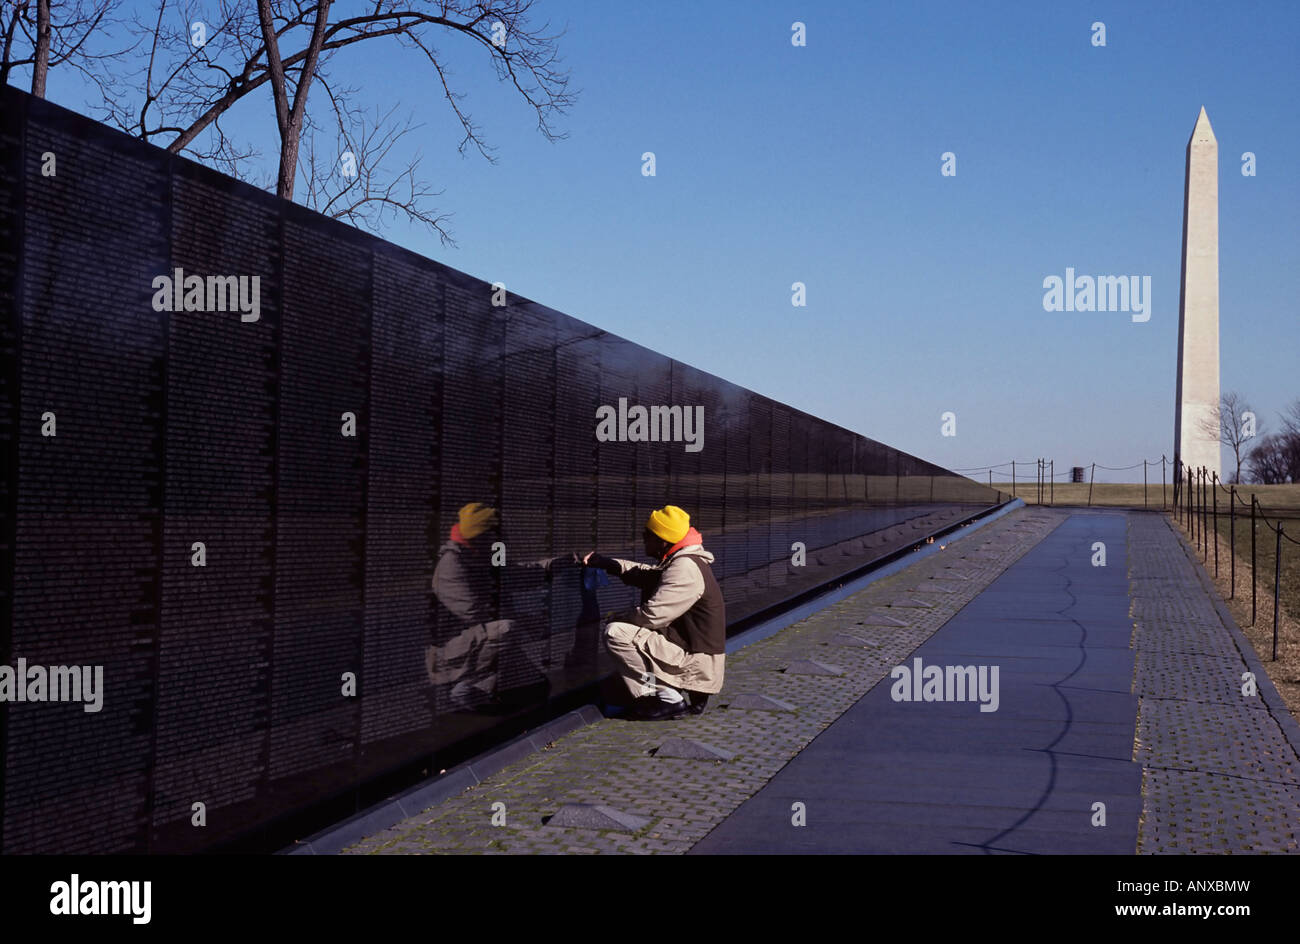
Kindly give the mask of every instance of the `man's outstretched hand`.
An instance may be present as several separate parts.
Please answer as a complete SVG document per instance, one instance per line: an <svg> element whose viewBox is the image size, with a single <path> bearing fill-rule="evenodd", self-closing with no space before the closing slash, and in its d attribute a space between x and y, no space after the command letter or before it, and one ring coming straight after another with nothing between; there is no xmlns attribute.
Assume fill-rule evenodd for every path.
<svg viewBox="0 0 1300 944"><path fill-rule="evenodd" d="M612 575L618 575L621 571L620 565L613 559L604 556L595 551L592 551L582 556L582 563L586 566L598 568L603 570Z"/></svg>

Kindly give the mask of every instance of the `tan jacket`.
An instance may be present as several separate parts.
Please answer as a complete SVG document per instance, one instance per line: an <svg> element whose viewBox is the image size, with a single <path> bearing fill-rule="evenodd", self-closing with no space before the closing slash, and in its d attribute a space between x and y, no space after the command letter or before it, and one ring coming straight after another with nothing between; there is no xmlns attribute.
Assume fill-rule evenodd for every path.
<svg viewBox="0 0 1300 944"><path fill-rule="evenodd" d="M617 575L626 583L642 589L642 604L625 617L626 621L649 631L638 635L636 646L653 657L661 670L655 673L677 687L711 694L721 690L725 664L725 609L720 590L707 567L715 558L698 543L684 546L656 566L623 559L613 559L620 569Z"/></svg>

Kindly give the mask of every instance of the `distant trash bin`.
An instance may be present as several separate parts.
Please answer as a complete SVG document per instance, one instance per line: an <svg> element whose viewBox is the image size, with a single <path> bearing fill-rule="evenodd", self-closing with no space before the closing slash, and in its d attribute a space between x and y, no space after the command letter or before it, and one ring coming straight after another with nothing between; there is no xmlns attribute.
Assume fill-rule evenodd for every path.
<svg viewBox="0 0 1300 944"><path fill-rule="evenodd" d="M1085 482L1084 475L1085 471L1084 467L1072 467L1071 472L1071 483L1081 483Z"/></svg>

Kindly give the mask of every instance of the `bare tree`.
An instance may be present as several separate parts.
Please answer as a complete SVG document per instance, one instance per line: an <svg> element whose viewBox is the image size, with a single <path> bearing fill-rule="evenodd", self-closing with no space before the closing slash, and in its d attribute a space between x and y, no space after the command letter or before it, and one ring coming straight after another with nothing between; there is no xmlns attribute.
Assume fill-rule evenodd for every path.
<svg viewBox="0 0 1300 944"><path fill-rule="evenodd" d="M1250 451L1247 462L1251 478L1256 482L1262 484L1281 484L1291 480L1288 471L1287 445L1282 434L1270 434L1261 438Z"/></svg>
<svg viewBox="0 0 1300 944"><path fill-rule="evenodd" d="M1246 444L1263 432L1255 413L1244 397L1233 390L1222 394L1220 404L1198 423L1199 433L1206 438L1212 438L1231 449L1235 460L1236 470L1230 481L1240 483Z"/></svg>
<svg viewBox="0 0 1300 944"><path fill-rule="evenodd" d="M105 79L112 89L104 98L107 119L143 140L163 139L172 153L185 153L239 176L239 164L253 153L228 140L219 119L238 103L266 85L270 91L281 141L275 192L292 200L299 176L308 179L323 172L322 147L307 146L315 163L302 161L304 133L323 134L335 124L346 130L345 138L369 143L349 150L365 160L352 182L324 199L329 212L363 225L379 225L389 207L438 231L448 241L442 217L424 207L434 192L417 180L413 163L387 184L378 165L411 130L410 126L357 123L358 109L341 87L327 93L326 103L334 112L334 121L312 120L308 100L316 82L325 87L330 63L357 44L382 40L411 49L427 62L464 135L458 146L462 153L471 145L490 161L491 151L465 107L433 42L435 34L452 35L480 48L494 65L498 80L514 88L534 110L539 131L549 140L564 138L550 124L575 101L556 53L557 36L529 22L533 0L405 0L372 0L365 13L337 17L331 0L258 0L255 5L239 0L217 0L206 20L193 0L160 1L156 19L135 22L134 32L149 45L147 61L137 74ZM305 186L309 199L320 201L325 191L320 177ZM201 43L194 41L191 23L212 23Z"/></svg>
<svg viewBox="0 0 1300 944"><path fill-rule="evenodd" d="M1286 410L1279 414L1280 425L1285 432L1296 435L1300 435L1300 398L1298 398L1288 406Z"/></svg>
<svg viewBox="0 0 1300 944"><path fill-rule="evenodd" d="M1279 435L1287 473L1291 481L1300 483L1300 398L1296 398L1279 417L1282 428Z"/></svg>
<svg viewBox="0 0 1300 944"><path fill-rule="evenodd" d="M49 69L66 63L73 66L93 81L98 81L89 68L94 61L116 60L130 49L93 53L87 42L92 35L113 21L110 15L120 4L122 0L74 0L67 2L47 0L10 0L0 7L0 34L3 38L0 53L0 84L8 84L14 68L31 66L32 70L31 94L45 99Z"/></svg>

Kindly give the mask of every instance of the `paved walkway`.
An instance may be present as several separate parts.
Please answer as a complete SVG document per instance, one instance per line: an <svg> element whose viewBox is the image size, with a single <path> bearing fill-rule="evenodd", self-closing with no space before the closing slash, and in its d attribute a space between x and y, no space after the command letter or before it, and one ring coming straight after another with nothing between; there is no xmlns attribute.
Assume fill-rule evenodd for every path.
<svg viewBox="0 0 1300 944"><path fill-rule="evenodd" d="M726 688L707 714L654 725L607 719L577 730L435 807L359 843L348 852L774 852L797 851L986 853L1295 850L1300 823L1295 723L1276 714L1267 683L1252 703L1234 704L1227 679L1249 669L1173 530L1157 515L1022 508L885 580L729 657ZM978 702L894 701L890 670L918 658L924 665L998 665L998 709L981 713ZM1105 543L1106 567L1093 567L1096 542Z"/></svg>
<svg viewBox="0 0 1300 944"><path fill-rule="evenodd" d="M1215 608L1211 588L1187 543L1161 517L1134 514L1129 519L1132 599L1136 658L1135 691L1142 697L1134 756L1144 767L1144 810L1138 851L1146 853L1181 853L1300 852L1300 729L1265 675L1270 663L1261 663L1242 634L1225 628L1232 620L1225 607ZM1243 695L1243 673L1256 675L1258 694Z"/></svg>
<svg viewBox="0 0 1300 944"><path fill-rule="evenodd" d="M1142 771L1131 759L1138 697L1130 693L1134 662L1128 613L1124 515L1072 515L992 583L911 655L925 666L974 666L998 670L997 703L987 698L987 712L976 702L894 700L900 686L882 682L695 848L696 852L939 853L1131 853L1136 845ZM806 826L792 829L792 807L804 803ZM1106 566L1092 566L1096 541L1106 545ZM1105 804L1104 826L1092 826L1095 803Z"/></svg>

